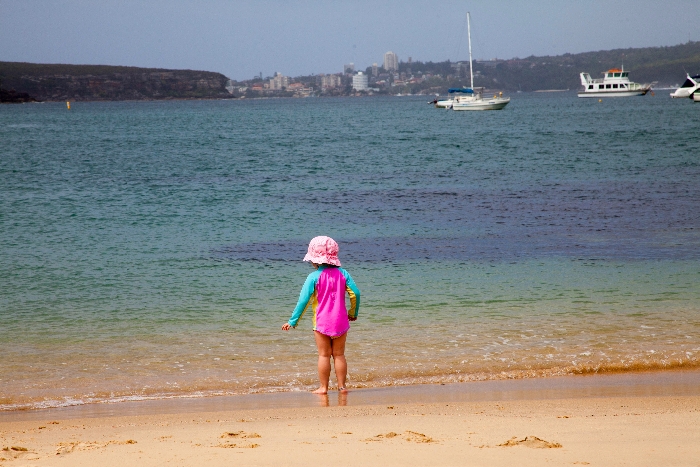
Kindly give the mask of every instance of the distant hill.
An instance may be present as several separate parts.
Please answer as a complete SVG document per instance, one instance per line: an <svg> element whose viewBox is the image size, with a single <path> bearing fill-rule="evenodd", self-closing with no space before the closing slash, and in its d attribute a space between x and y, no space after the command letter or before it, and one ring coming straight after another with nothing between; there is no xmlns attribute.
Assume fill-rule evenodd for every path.
<svg viewBox="0 0 700 467"><path fill-rule="evenodd" d="M476 75L474 85L511 91L530 91L554 89L570 89L575 90L581 88L579 73L588 71L594 79L602 77L601 73L611 68L623 67L630 72L630 80L641 83L657 81L659 86L679 84L685 80L686 71L692 74L700 74L700 42L689 42L675 46L620 49L553 56L532 56L521 59L517 58L508 60L478 61L473 64ZM439 73L443 76L452 73L451 85L469 85L468 62L426 62L400 63L400 71Z"/></svg>
<svg viewBox="0 0 700 467"><path fill-rule="evenodd" d="M219 73L203 71L92 65L38 64L18 62L0 62L0 85L6 92L25 93L38 100L51 101L140 100L210 98L229 98L233 97L226 89L229 78Z"/></svg>
<svg viewBox="0 0 700 467"><path fill-rule="evenodd" d="M195 98L233 98L227 90L229 79L220 73L202 71L91 65L36 64L16 62L0 62L0 88L5 91L0 95L2 101L27 102L33 99L44 101L188 99ZM474 62L475 86L482 86L492 90L519 91L531 91L557 89L581 89L579 73L586 72L598 79L605 70L622 66L630 72L630 80L640 83L658 82L657 87L679 84L685 80L686 73L700 74L700 42L689 42L675 46L621 49L554 56L545 56ZM404 85L383 87L379 94L414 93L442 93L449 87L469 85L469 69L467 61L447 62L400 62L399 69ZM320 88L319 76L308 76L293 79L309 87ZM349 82L332 95L345 95L354 93ZM254 85L253 81L245 81L243 85ZM425 79L409 80L414 75Z"/></svg>

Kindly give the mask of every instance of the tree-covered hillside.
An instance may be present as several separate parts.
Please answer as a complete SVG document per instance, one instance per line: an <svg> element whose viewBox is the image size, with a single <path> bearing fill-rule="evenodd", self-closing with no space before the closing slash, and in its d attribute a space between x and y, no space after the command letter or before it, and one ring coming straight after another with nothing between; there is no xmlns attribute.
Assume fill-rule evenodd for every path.
<svg viewBox="0 0 700 467"><path fill-rule="evenodd" d="M89 65L41 64L16 62L0 62L0 86L6 90L13 90L19 93L27 93L38 100L47 101L82 100L129 100L152 99L212 98L228 98L233 96L226 90L228 78L220 73L188 70L176 70L115 66Z"/></svg>
<svg viewBox="0 0 700 467"><path fill-rule="evenodd" d="M589 72L593 78L601 78L601 73L611 68L623 67L630 72L630 80L641 83L657 81L659 86L679 84L685 80L686 72L693 74L700 74L700 42L687 42L689 43L667 47L633 48L539 57L532 56L522 59L474 62L475 80L474 85L510 91L529 91L553 89L580 89L579 72ZM403 72L440 74L446 77L451 74L448 85L468 85L468 62L461 62L461 66L453 62L424 63L420 62L407 63L402 62L399 69Z"/></svg>

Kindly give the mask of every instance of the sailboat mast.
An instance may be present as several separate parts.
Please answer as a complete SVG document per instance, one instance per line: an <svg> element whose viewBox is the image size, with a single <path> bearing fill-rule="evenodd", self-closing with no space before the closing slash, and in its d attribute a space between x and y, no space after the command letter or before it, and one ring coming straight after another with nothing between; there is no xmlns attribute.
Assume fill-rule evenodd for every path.
<svg viewBox="0 0 700 467"><path fill-rule="evenodd" d="M471 13L467 12L468 32L469 55L470 75L470 86L473 91L473 79L472 58L471 36L470 31L470 14Z"/></svg>

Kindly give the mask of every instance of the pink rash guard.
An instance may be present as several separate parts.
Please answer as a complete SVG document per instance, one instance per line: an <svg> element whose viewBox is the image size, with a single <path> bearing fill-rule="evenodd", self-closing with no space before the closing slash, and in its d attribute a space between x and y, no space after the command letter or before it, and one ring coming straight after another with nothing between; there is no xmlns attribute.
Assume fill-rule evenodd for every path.
<svg viewBox="0 0 700 467"><path fill-rule="evenodd" d="M333 338L341 336L349 330L349 318L356 318L358 314L360 301L360 292L349 273L341 267L322 265L308 276L302 288L299 300L289 321L290 326L296 327L300 319L307 309L311 308L313 312L313 324L314 330ZM350 310L345 309L345 295L346 291L350 299Z"/></svg>

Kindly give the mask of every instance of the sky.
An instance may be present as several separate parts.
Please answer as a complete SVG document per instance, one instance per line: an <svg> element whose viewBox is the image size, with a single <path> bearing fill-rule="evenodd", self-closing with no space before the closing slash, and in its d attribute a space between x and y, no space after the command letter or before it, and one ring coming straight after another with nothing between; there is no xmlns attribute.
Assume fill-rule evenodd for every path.
<svg viewBox="0 0 700 467"><path fill-rule="evenodd" d="M666 46L700 40L700 0L588 0L584 2L569 0L475 0L471 1L409 0L198 0L0 0L0 60L40 63L95 64L217 71L235 80L245 80L261 73L266 77L278 72L290 76L342 72L344 64L352 62L359 71L377 62L381 67L385 51L394 51L402 61L468 60L466 12L471 14L473 58L478 59L506 58L561 54L635 47Z"/></svg>

